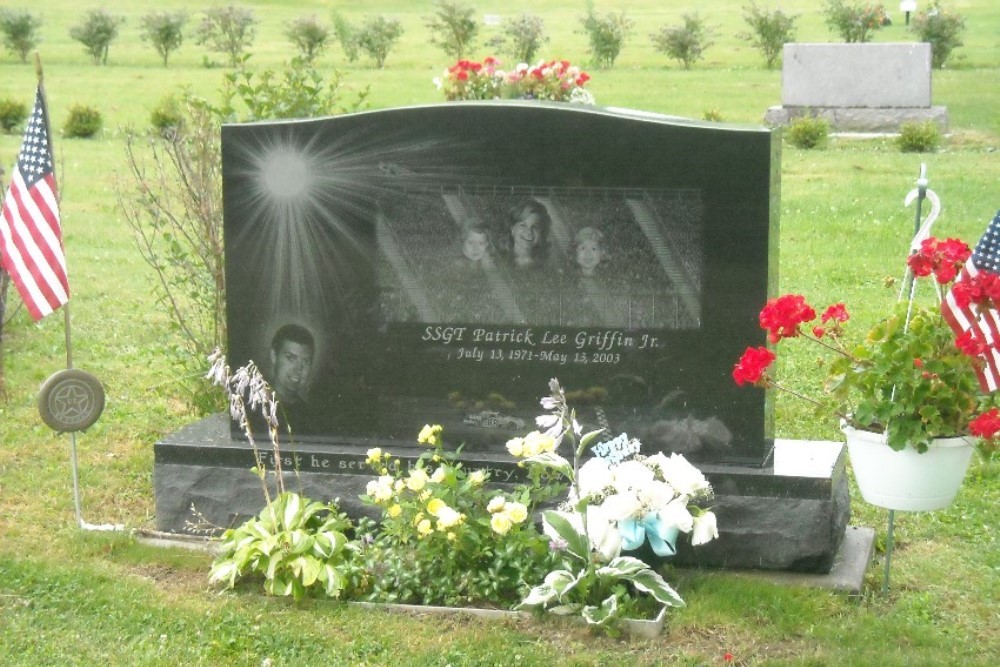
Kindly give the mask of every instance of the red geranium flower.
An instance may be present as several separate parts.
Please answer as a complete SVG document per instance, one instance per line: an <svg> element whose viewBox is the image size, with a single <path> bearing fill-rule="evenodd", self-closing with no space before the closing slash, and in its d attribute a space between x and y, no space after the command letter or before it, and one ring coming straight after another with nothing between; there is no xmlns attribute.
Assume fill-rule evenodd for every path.
<svg viewBox="0 0 1000 667"><path fill-rule="evenodd" d="M987 439L993 439L1000 431L1000 409L994 407L988 411L979 415L969 423L970 434Z"/></svg>
<svg viewBox="0 0 1000 667"><path fill-rule="evenodd" d="M768 301L760 312L759 319L761 328L768 330L770 342L775 343L784 338L794 337L800 334L799 326L816 318L815 310L810 306L801 295L787 294Z"/></svg>
<svg viewBox="0 0 1000 667"><path fill-rule="evenodd" d="M825 323L831 320L838 322L845 322L849 320L850 316L846 309L845 304L841 302L830 306L825 310L821 317L821 321Z"/></svg>
<svg viewBox="0 0 1000 667"><path fill-rule="evenodd" d="M965 354L971 357L978 357L984 355L989 348L985 342L979 340L974 334L972 330L968 330L959 335L955 341L955 346Z"/></svg>
<svg viewBox="0 0 1000 667"><path fill-rule="evenodd" d="M732 374L737 385L750 384L757 384L761 382L768 367L772 364L776 357L772 351L764 347L748 348L735 366Z"/></svg>

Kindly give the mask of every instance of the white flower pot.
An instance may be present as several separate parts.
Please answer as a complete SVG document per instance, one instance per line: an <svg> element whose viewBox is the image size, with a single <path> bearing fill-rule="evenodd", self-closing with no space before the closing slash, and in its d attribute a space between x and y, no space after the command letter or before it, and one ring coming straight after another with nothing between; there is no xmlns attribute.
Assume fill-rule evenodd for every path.
<svg viewBox="0 0 1000 667"><path fill-rule="evenodd" d="M926 453L920 453L910 446L897 452L887 445L885 434L866 431L844 426L850 460L861 493L866 502L883 508L907 511L924 511L941 509L951 504L963 481L973 450L971 439L967 437L939 438L934 440Z"/></svg>

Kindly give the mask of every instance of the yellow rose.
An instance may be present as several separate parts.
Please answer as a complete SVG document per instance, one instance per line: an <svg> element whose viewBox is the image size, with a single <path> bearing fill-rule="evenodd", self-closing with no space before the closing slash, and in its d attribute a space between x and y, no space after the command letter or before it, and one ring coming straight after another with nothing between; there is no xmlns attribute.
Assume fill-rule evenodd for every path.
<svg viewBox="0 0 1000 667"><path fill-rule="evenodd" d="M430 478L435 484L439 484L444 481L447 471L444 466L441 466L436 469Z"/></svg>
<svg viewBox="0 0 1000 667"><path fill-rule="evenodd" d="M417 525L417 531L419 535L424 536L429 535L433 530L430 520L426 519L422 519Z"/></svg>
<svg viewBox="0 0 1000 667"><path fill-rule="evenodd" d="M411 490L415 492L421 491L425 486L428 480L426 472L422 469L417 468L411 471L409 476L406 482L406 486Z"/></svg>
<svg viewBox="0 0 1000 667"><path fill-rule="evenodd" d="M469 474L468 478L471 484L475 486L482 485L486 479L486 475L485 471L481 470L476 470Z"/></svg>
<svg viewBox="0 0 1000 667"><path fill-rule="evenodd" d="M439 512L443 509L448 507L445 502L439 498L433 498L428 502L427 507L427 511L430 515L435 516L439 516Z"/></svg>
<svg viewBox="0 0 1000 667"><path fill-rule="evenodd" d="M515 524L519 524L525 521L528 515L526 506L518 502L511 502L506 504L504 510L504 514Z"/></svg>
<svg viewBox="0 0 1000 667"><path fill-rule="evenodd" d="M506 534L511 529L512 525L511 521L505 513L495 513L491 518L491 527L494 532L501 535Z"/></svg>
<svg viewBox="0 0 1000 667"><path fill-rule="evenodd" d="M401 514L402 510L401 506L398 504L392 504L387 510L387 515L392 518L396 518Z"/></svg>
<svg viewBox="0 0 1000 667"><path fill-rule="evenodd" d="M443 429L441 425L425 425L417 436L418 443L430 446L439 446L441 443L441 439L440 435Z"/></svg>
<svg viewBox="0 0 1000 667"><path fill-rule="evenodd" d="M510 440L505 444L508 451L512 456L519 457L524 455L524 438L515 438Z"/></svg>
<svg viewBox="0 0 1000 667"><path fill-rule="evenodd" d="M367 451L367 456L366 463L373 464L377 463L381 460L382 456L382 450L379 448L372 448Z"/></svg>
<svg viewBox="0 0 1000 667"><path fill-rule="evenodd" d="M449 507L445 506L438 513L438 520L439 529L444 530L452 527L462 522L465 516Z"/></svg>
<svg viewBox="0 0 1000 667"><path fill-rule="evenodd" d="M502 511L506 503L506 499L502 496L496 496L491 499L487 506L487 510L491 513L496 513Z"/></svg>

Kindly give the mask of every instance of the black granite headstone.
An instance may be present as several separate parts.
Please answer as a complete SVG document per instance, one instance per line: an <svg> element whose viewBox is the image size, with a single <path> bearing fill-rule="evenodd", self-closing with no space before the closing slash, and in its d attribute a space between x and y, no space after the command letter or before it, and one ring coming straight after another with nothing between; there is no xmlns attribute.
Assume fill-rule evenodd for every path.
<svg viewBox="0 0 1000 667"><path fill-rule="evenodd" d="M550 377L558 377L585 421L641 438L646 450L679 451L694 461L764 464L772 447L770 418L762 392L738 391L731 380L731 366L747 343L763 340L752 314L765 299L774 274L779 142L770 131L691 123L655 115L528 102L517 104L455 104L379 111L318 120L226 126L223 130L226 268L230 364L255 360L277 391L295 440L365 447L410 445L423 423L441 423L449 443L464 443L467 458L502 452L507 439L531 429Z"/></svg>
<svg viewBox="0 0 1000 667"><path fill-rule="evenodd" d="M281 440L287 484L317 499L337 498L350 514L367 511L358 499L371 475L364 463L366 449L378 446L411 461L419 452L414 439L425 422L442 424L447 447L464 443L463 460L502 484L520 473L503 444L532 429L550 378L558 377L583 421L641 439L644 453L680 451L704 471L715 489L720 538L704 548L680 551L676 562L715 566L827 571L835 559L850 511L843 445L773 444L771 413L763 392L736 389L731 368L746 346L765 342L754 316L776 282L780 138L770 130L699 123L638 112L527 102L452 104L378 111L329 119L226 126L222 134L229 360L233 369L253 359L276 390L291 437ZM169 435L155 445L156 524L163 530L186 531L197 516L223 527L256 515L264 501L250 443L220 414ZM259 452L272 470L270 446Z"/></svg>

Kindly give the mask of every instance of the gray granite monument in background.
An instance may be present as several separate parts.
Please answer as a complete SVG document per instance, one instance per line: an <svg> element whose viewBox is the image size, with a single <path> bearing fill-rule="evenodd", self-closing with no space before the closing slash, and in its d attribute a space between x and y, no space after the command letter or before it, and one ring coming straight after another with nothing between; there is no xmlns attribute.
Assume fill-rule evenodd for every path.
<svg viewBox="0 0 1000 667"><path fill-rule="evenodd" d="M449 104L368 112L327 119L225 126L222 131L229 361L234 368L254 359L277 391L290 432L281 446L289 486L318 499L338 498L350 514L367 510L358 499L371 475L364 462L368 448L379 447L407 460L419 455L414 438L425 423L442 424L447 447L461 446L466 467L489 469L494 482L512 481L520 472L503 445L532 429L550 378L558 377L586 425L640 438L644 453L679 452L704 470L716 490L720 537L705 548L680 551L678 563L822 572L830 569L844 534L849 508L843 446L834 443L813 447L773 441L771 409L763 391L736 388L730 370L747 345L765 343L754 317L776 282L780 160L780 138L769 129L694 122L634 111L524 102ZM263 501L250 444L226 417L214 416L165 437L154 446L157 523L160 530L185 532L196 512L218 526L233 525L260 511Z"/></svg>
<svg viewBox="0 0 1000 667"><path fill-rule="evenodd" d="M948 130L948 115L945 106L932 106L931 47L930 43L788 43L783 46L782 105L767 110L763 121L770 126L784 125L801 116L817 116L826 119L837 132L896 133L904 123L933 121L943 133Z"/></svg>

